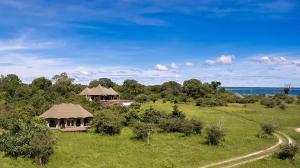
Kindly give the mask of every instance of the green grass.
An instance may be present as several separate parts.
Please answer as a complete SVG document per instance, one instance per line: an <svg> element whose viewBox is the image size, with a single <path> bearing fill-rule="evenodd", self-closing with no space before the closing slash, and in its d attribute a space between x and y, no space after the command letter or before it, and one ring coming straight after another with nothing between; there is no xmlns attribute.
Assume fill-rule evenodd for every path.
<svg viewBox="0 0 300 168"><path fill-rule="evenodd" d="M300 143L300 134L295 133L291 128L300 127L300 106L293 105L285 111L274 109L267 109L257 104L249 105L245 108L243 105L233 104L226 107L198 108L192 104L179 104L179 109L185 112L188 118L199 119L203 121L206 127L221 120L226 131L226 140L219 146L209 146L204 143L205 134L188 137L184 137L180 134L176 133L154 133L151 140L151 145L131 139L132 135L131 130L127 128L123 129L122 134L117 136L103 136L92 133L62 133L54 130L54 134L57 139L57 143L55 146L55 152L51 157L49 162L45 167L49 168L66 167L78 168L99 167L109 168L110 167L126 167L130 168L135 167L143 167L147 168L154 167L196 167L242 154L246 154L272 145L277 141L274 137L269 137L264 139L255 137L260 131L260 127L259 123L266 122L271 122L279 124L282 130L292 136ZM38 166L33 164L31 160L19 158L15 159L4 157L0 153L0 168L33 168ZM291 162L279 160L272 157L247 165L249 168L253 165L257 167L269 167L268 164L280 165L284 167L292 166ZM171 112L173 104L160 102L154 103L150 103L143 105L143 109L152 106L163 111Z"/></svg>

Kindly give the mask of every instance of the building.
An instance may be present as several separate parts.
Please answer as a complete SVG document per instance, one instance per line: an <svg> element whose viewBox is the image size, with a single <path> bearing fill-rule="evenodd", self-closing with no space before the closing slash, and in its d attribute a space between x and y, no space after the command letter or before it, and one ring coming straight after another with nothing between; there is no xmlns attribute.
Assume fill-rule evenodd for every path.
<svg viewBox="0 0 300 168"><path fill-rule="evenodd" d="M91 88L86 88L79 94L85 96L89 101L98 100L114 100L119 99L119 95L114 89L110 88L102 87L100 84L99 86Z"/></svg>
<svg viewBox="0 0 300 168"><path fill-rule="evenodd" d="M121 100L118 93L113 89L111 88L107 88L100 85L99 86L91 88L85 88L80 94L80 95L85 96L87 100L92 101L94 101L103 105L121 105L128 106L132 104L132 101L128 100Z"/></svg>
<svg viewBox="0 0 300 168"><path fill-rule="evenodd" d="M58 129L62 131L86 131L89 126L90 121L93 117L93 115L78 104L74 104L68 103L69 104L63 103L61 104L52 106L52 107L40 116L46 119L48 123L48 127L55 129Z"/></svg>

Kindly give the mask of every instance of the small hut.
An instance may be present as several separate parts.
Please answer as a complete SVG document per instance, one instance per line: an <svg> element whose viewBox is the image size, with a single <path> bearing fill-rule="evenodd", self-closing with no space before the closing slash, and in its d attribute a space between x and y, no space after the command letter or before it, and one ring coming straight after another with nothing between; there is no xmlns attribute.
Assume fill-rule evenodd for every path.
<svg viewBox="0 0 300 168"><path fill-rule="evenodd" d="M99 86L91 88L86 88L79 94L85 96L89 101L98 100L115 100L119 99L119 95L114 89L110 88L102 87L100 84Z"/></svg>
<svg viewBox="0 0 300 168"><path fill-rule="evenodd" d="M48 123L48 127L55 129L59 129L62 131L86 131L89 126L89 123L93 115L78 104L74 104L68 103L69 104L63 103L61 104L52 106L52 107L40 116L46 119Z"/></svg>

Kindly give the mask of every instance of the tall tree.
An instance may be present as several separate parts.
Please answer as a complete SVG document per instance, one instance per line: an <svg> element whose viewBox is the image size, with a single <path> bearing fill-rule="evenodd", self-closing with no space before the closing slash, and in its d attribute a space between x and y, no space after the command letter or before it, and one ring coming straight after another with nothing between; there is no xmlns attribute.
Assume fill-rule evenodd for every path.
<svg viewBox="0 0 300 168"><path fill-rule="evenodd" d="M202 86L202 84L200 80L196 79L192 79L184 81L183 86L183 92L188 96L190 96L194 98L197 98L201 96L200 94L200 90Z"/></svg>

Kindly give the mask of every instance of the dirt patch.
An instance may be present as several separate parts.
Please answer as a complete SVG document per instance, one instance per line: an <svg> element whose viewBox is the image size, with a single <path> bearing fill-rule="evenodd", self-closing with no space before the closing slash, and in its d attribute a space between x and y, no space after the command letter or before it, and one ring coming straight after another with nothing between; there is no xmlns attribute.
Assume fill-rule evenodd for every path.
<svg viewBox="0 0 300 168"><path fill-rule="evenodd" d="M300 128L296 128L295 131L300 133Z"/></svg>

